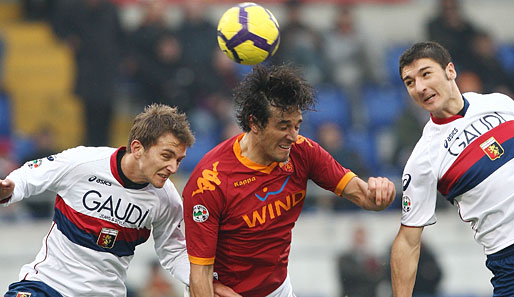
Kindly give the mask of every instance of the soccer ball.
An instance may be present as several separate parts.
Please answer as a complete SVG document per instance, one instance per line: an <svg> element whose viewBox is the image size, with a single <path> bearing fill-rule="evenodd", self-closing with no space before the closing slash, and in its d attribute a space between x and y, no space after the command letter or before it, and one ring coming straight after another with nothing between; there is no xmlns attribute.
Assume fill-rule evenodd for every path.
<svg viewBox="0 0 514 297"><path fill-rule="evenodd" d="M218 43L221 49L229 58L238 63L246 65L254 65L263 62L274 54L278 48L280 38L278 22L270 11L255 3L245 2L230 8L223 14L219 21L217 29Z"/></svg>

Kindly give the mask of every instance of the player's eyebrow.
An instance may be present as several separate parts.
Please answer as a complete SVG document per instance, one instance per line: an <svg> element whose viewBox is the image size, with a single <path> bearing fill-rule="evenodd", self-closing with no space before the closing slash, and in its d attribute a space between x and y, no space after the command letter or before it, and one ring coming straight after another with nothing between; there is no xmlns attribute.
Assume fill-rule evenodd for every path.
<svg viewBox="0 0 514 297"><path fill-rule="evenodd" d="M416 73L416 74L424 71L425 70L426 70L432 67L433 66L427 66L420 68ZM411 77L408 75L404 77L402 79L404 82L406 79L410 79Z"/></svg>

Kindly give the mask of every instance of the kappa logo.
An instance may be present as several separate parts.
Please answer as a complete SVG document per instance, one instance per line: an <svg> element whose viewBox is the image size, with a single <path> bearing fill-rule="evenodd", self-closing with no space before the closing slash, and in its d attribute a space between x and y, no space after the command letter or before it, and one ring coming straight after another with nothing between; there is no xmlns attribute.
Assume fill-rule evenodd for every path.
<svg viewBox="0 0 514 297"><path fill-rule="evenodd" d="M480 145L481 148L491 160L495 160L499 158L504 154L504 150L497 140L493 137L490 137L489 139L484 142Z"/></svg>
<svg viewBox="0 0 514 297"><path fill-rule="evenodd" d="M32 293L26 292L17 292L17 293L16 297L30 297Z"/></svg>
<svg viewBox="0 0 514 297"><path fill-rule="evenodd" d="M101 246L101 247L110 249L113 248L119 231L115 229L107 228L102 228L97 241L97 245Z"/></svg>
<svg viewBox="0 0 514 297"><path fill-rule="evenodd" d="M202 176L197 178L197 190L193 191L191 196L193 197L194 196L199 193L203 193L205 191L214 191L215 189L215 185L220 185L221 183L220 179L218 178L218 174L217 167L219 163L219 161L217 161L212 164L213 169L212 170L208 169L204 169L202 172Z"/></svg>
<svg viewBox="0 0 514 297"><path fill-rule="evenodd" d="M196 222L201 223L205 222L208 218L209 217L209 213L206 207L202 205L195 205L193 208L193 220Z"/></svg>
<svg viewBox="0 0 514 297"><path fill-rule="evenodd" d="M259 196L256 192L255 195L259 200L264 202L268 197L268 196L272 195L276 195L282 192L284 189L287 183L290 178L290 176L288 176L285 181L282 185L280 189L278 191L270 192L266 193L268 190L268 188L266 187L261 191L267 194L263 197Z"/></svg>

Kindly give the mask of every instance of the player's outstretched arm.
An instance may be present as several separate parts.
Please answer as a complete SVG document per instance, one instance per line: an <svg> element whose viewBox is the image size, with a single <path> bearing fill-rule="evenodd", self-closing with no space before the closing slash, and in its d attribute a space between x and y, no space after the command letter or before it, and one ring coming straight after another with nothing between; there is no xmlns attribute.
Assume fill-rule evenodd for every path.
<svg viewBox="0 0 514 297"><path fill-rule="evenodd" d="M191 263L190 266L190 297L214 297L213 284L213 265L199 265Z"/></svg>
<svg viewBox="0 0 514 297"><path fill-rule="evenodd" d="M0 203L4 203L12 196L14 189L15 185L14 182L8 179L2 180L0 178Z"/></svg>
<svg viewBox="0 0 514 297"><path fill-rule="evenodd" d="M344 190L342 196L350 200L362 208L368 210L374 210L378 211L386 209L394 200L396 193L395 186L388 178L382 177L370 177L367 183L358 177L354 177L349 181Z"/></svg>
<svg viewBox="0 0 514 297"><path fill-rule="evenodd" d="M393 293L394 297L411 297L414 287L420 252L421 238L423 227L410 227L402 225L393 243L391 254L391 273Z"/></svg>

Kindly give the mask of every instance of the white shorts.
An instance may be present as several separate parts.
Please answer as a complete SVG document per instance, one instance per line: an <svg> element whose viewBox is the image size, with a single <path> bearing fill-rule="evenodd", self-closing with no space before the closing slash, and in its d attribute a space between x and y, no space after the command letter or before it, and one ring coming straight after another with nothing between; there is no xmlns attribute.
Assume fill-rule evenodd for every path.
<svg viewBox="0 0 514 297"><path fill-rule="evenodd" d="M295 297L294 293L293 292L292 285L290 280L289 273L286 278L282 284L274 291L268 295L266 296L269 297Z"/></svg>

